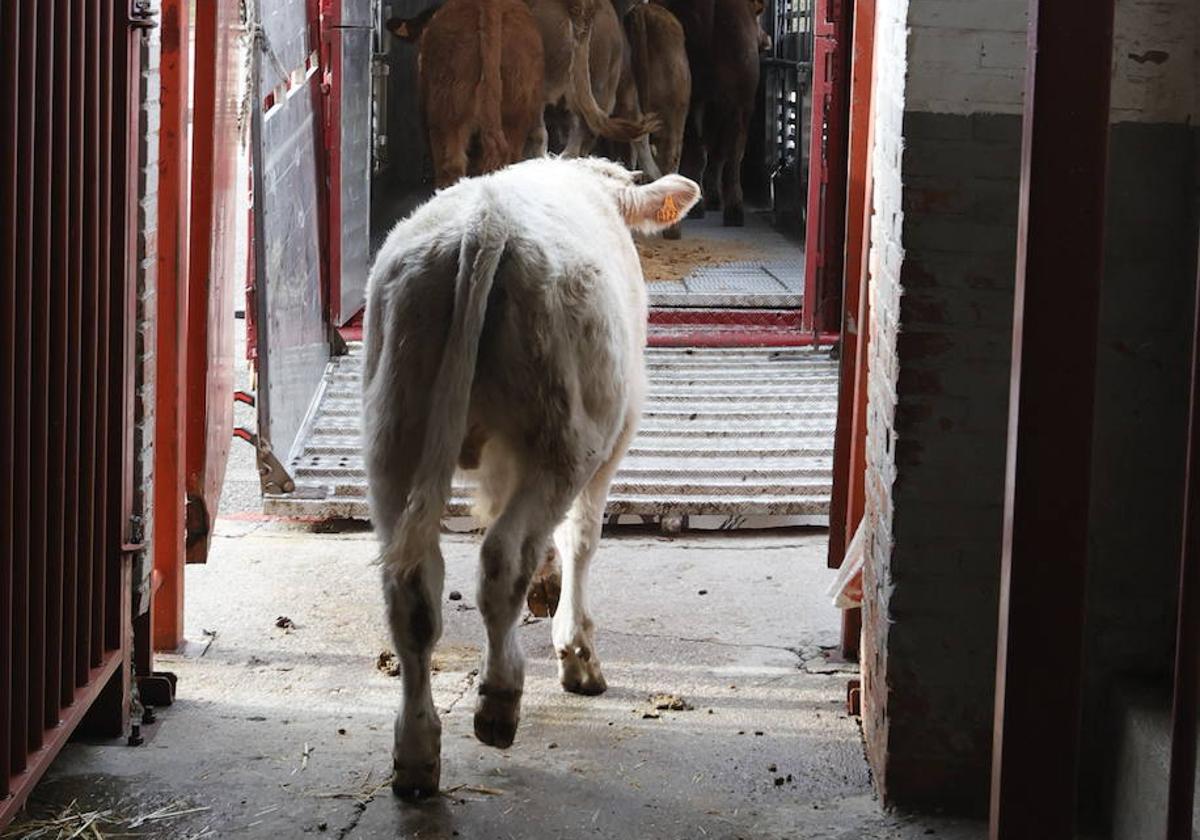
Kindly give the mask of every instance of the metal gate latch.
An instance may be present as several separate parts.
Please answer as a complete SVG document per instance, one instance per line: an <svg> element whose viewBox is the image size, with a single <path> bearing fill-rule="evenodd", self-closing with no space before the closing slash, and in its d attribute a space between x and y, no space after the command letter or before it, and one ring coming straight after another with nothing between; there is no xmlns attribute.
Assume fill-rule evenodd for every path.
<svg viewBox="0 0 1200 840"><path fill-rule="evenodd" d="M129 24L131 28L146 30L155 28L159 25L156 19L157 11L150 0L132 0L129 15Z"/></svg>

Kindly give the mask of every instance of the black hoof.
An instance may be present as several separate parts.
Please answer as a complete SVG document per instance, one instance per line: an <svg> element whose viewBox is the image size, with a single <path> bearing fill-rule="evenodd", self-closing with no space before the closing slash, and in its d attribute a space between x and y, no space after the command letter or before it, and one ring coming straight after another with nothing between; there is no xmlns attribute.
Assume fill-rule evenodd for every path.
<svg viewBox="0 0 1200 840"><path fill-rule="evenodd" d="M744 212L741 206L725 208L723 215L723 226L740 227L745 225L744 216Z"/></svg>
<svg viewBox="0 0 1200 840"><path fill-rule="evenodd" d="M682 237L682 230L680 225L676 224L664 230L662 234L664 239L669 240L680 240Z"/></svg>
<svg viewBox="0 0 1200 840"><path fill-rule="evenodd" d="M403 766L394 760L394 773L392 781L393 794L404 801L416 801L436 796L440 789L440 759L420 765Z"/></svg>
<svg viewBox="0 0 1200 840"><path fill-rule="evenodd" d="M520 691L504 690L488 690L486 686L481 686L479 699L474 716L474 733L481 743L501 749L507 749L514 741L519 721Z"/></svg>

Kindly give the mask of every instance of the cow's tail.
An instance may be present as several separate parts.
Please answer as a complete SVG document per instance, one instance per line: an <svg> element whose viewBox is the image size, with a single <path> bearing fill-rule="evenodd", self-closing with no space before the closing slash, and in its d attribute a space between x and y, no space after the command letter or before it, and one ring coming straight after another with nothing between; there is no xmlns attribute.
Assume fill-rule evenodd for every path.
<svg viewBox="0 0 1200 840"><path fill-rule="evenodd" d="M440 556L438 543L441 519L450 494L453 476L466 432L471 392L490 290L507 244L507 225L488 207L493 201L485 188L483 207L470 224L461 241L452 316L430 401L421 456L414 472L406 505L384 555L384 562L405 574Z"/></svg>
<svg viewBox="0 0 1200 840"><path fill-rule="evenodd" d="M510 162L508 144L503 131L501 106L503 97L502 62L503 24L499 0L480 0L479 23L480 75L477 85L475 101L479 136L482 155L481 168L483 172L495 171Z"/></svg>
<svg viewBox="0 0 1200 840"><path fill-rule="evenodd" d="M570 70L571 84L568 90L568 104L571 110L581 118L592 133L616 142L630 143L661 128L661 122L656 115L645 115L635 120L613 117L603 111L595 99L591 84L590 59L591 17L573 13L572 25L574 38Z"/></svg>

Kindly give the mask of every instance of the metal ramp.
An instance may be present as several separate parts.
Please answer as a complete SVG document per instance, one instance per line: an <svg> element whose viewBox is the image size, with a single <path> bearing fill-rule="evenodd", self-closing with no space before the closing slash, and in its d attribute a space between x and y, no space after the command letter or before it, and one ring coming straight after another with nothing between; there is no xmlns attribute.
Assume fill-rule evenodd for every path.
<svg viewBox="0 0 1200 840"><path fill-rule="evenodd" d="M655 521L665 517L687 517L688 527L703 529L827 524L831 486L832 456L837 399L837 363L825 352L806 349L723 349L649 348L645 356L651 383L641 429L614 482L607 507L610 521ZM264 496L264 511L272 515L367 519L366 482L359 433L362 344L353 342L348 355L333 359L327 368L322 392L288 469L296 484L292 493ZM446 514L451 517L470 516L471 488L457 481Z"/></svg>

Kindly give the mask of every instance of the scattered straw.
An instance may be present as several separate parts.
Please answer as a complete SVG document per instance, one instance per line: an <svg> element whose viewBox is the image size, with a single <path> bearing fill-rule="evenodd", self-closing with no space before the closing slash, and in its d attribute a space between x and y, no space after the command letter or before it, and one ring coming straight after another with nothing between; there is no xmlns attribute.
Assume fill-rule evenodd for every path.
<svg viewBox="0 0 1200 840"><path fill-rule="evenodd" d="M74 800L51 817L18 820L8 827L0 836L4 840L19 838L26 840L115 840L119 838L142 836L139 832L130 832L149 823L161 822L211 810L206 807L189 807L183 801L176 801L146 813L130 817L117 815L112 809L84 811L80 809ZM198 833L185 836L182 840L199 840L212 834L211 829L205 828Z"/></svg>

